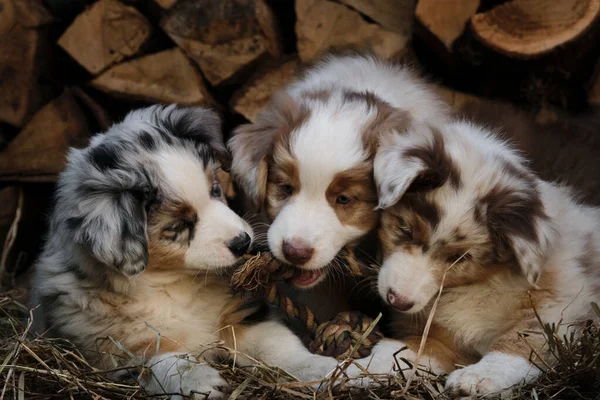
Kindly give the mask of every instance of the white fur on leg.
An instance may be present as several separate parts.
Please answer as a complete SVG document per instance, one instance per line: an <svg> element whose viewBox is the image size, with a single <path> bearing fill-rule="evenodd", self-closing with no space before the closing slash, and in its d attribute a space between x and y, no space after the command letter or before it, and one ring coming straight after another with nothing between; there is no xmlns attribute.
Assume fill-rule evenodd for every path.
<svg viewBox="0 0 600 400"><path fill-rule="evenodd" d="M320 381L326 378L337 366L337 361L333 358L316 355L309 352L298 337L290 330L282 324L275 321L267 321L249 328L240 341L238 350L262 361L269 365L278 367L302 381ZM248 363L243 357L237 356L238 364Z"/></svg>
<svg viewBox="0 0 600 400"><path fill-rule="evenodd" d="M517 384L530 382L537 378L541 372L538 368L525 359L525 358L500 352L491 352L487 354L477 363L453 372L449 375L446 384L446 389L455 395L464 396L480 395L501 392L508 393L511 387Z"/></svg>
<svg viewBox="0 0 600 400"><path fill-rule="evenodd" d="M152 358L149 362L149 366L152 372L149 377L140 379L143 387L148 393L155 394L161 394L165 393L172 394L171 399L176 400L182 399L182 396L193 396L199 398L217 399L223 398L224 394L218 389L229 385L219 374L217 370L187 354L183 353L172 352L158 355Z"/></svg>
<svg viewBox="0 0 600 400"><path fill-rule="evenodd" d="M354 386L367 386L376 380L376 375L387 374L392 374L398 372L399 367L404 377L408 378L412 371L412 364L416 358L416 353L408 348L403 342L394 340L381 340L372 350L371 356L356 360L354 364L348 367L346 371L347 376L351 378L359 378L348 382ZM434 359L422 355L419 363L422 369L428 369L435 374L440 374L444 372L443 366ZM364 377L363 369L373 376L369 377ZM403 361L404 359L411 363Z"/></svg>

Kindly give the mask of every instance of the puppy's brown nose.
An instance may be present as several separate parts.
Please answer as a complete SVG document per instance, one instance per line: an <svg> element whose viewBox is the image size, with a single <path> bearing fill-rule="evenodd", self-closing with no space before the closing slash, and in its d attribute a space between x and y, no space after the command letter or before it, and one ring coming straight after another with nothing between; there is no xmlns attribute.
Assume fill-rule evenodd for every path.
<svg viewBox="0 0 600 400"><path fill-rule="evenodd" d="M387 294L387 299L390 305L391 305L395 308L400 311L408 311L414 306L414 302L410 301L407 297L399 295L397 293L390 289Z"/></svg>
<svg viewBox="0 0 600 400"><path fill-rule="evenodd" d="M314 252L313 248L301 239L293 238L289 240L284 240L282 244L282 251L284 256L286 260L293 264L298 265L304 264L309 261L312 256Z"/></svg>

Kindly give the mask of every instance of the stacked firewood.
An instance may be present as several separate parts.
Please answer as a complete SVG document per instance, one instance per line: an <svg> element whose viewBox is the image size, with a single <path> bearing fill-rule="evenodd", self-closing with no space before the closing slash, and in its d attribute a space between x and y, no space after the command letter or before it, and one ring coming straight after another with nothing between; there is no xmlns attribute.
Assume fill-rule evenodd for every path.
<svg viewBox="0 0 600 400"><path fill-rule="evenodd" d="M482 96L507 99L541 109L550 104L575 111L600 102L600 0L177 0L0 0L0 183L0 243L5 240L0 275L21 262L23 250L32 261L39 240L24 240L20 249L6 232L42 230L53 182L64 165L67 148L84 146L92 133L104 130L130 109L152 103L175 103L213 107L223 115L227 131L242 121L252 121L276 90L293 79L303 65L310 64L329 51L368 51L381 58L409 62L452 89L439 90L457 108ZM16 215L22 222L14 224Z"/></svg>

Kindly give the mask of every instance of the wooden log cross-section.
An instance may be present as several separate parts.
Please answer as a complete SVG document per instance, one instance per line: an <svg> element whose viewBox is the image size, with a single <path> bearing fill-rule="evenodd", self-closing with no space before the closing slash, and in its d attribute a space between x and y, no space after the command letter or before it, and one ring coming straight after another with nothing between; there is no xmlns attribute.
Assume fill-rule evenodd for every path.
<svg viewBox="0 0 600 400"><path fill-rule="evenodd" d="M263 66L246 84L235 93L230 102L232 108L251 122L255 122L257 116L262 109L269 103L272 96L276 91L291 82L296 75L300 66L299 59L293 58L280 63Z"/></svg>
<svg viewBox="0 0 600 400"><path fill-rule="evenodd" d="M80 14L59 39L58 44L92 75L96 75L111 65L136 54L149 37L151 32L151 26L144 16L133 7L125 5L116 0L99 0L87 10Z"/></svg>
<svg viewBox="0 0 600 400"><path fill-rule="evenodd" d="M329 50L344 50L369 51L380 58L389 59L401 56L408 43L408 35L401 33L387 30L376 24L368 22L357 12L342 4L324 0L295 0L295 6L297 18L296 27L298 54L302 62L309 62L322 55Z"/></svg>
<svg viewBox="0 0 600 400"><path fill-rule="evenodd" d="M496 7L487 12L475 15L471 21L473 31L481 42L494 50L511 57L520 58L528 58L540 56L576 40L591 28L593 24L597 23L600 13L600 0L512 0Z"/></svg>
<svg viewBox="0 0 600 400"><path fill-rule="evenodd" d="M232 83L251 67L267 57L279 58L281 54L281 45L274 15L264 0L196 0L192 1L180 1L170 7L161 21L161 27L173 40L200 68L209 83L215 86L227 83Z"/></svg>
<svg viewBox="0 0 600 400"><path fill-rule="evenodd" d="M91 86L116 96L132 100L166 104L175 103L186 105L212 105L214 102L205 87L201 75L179 48L174 48L119 64L109 69L90 82Z"/></svg>

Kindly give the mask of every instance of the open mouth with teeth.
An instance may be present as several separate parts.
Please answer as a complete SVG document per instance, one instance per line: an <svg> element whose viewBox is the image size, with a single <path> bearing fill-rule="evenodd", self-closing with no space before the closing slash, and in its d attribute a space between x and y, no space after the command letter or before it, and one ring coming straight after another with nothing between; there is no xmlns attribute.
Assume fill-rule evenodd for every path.
<svg viewBox="0 0 600 400"><path fill-rule="evenodd" d="M310 270L295 268L295 273L292 277L287 280L288 283L298 288L307 289L315 286L322 281L327 275L327 269L325 268Z"/></svg>

